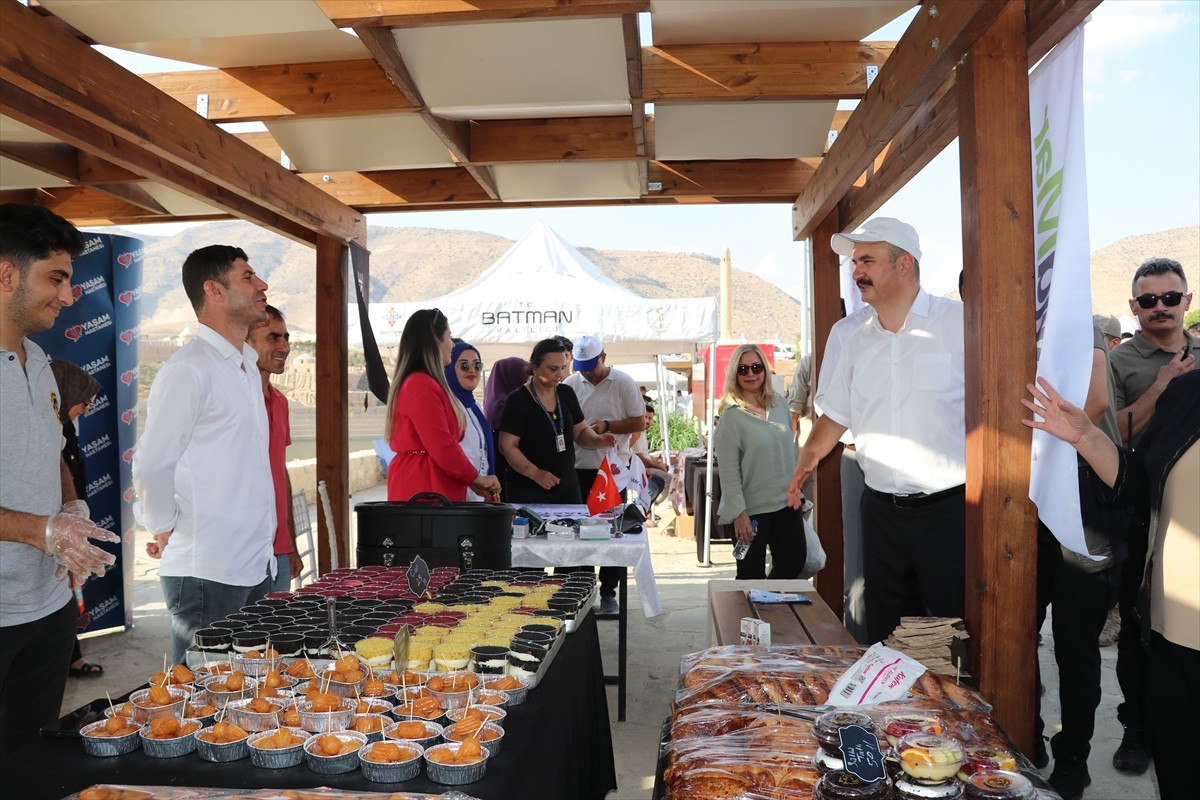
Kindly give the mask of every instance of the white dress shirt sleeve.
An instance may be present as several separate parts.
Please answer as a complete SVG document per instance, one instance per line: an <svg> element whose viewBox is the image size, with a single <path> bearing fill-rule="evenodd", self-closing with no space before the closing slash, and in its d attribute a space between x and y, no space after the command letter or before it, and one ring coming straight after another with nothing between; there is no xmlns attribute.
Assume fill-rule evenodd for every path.
<svg viewBox="0 0 1200 800"><path fill-rule="evenodd" d="M199 412L203 404L201 382L191 366L180 363L169 363L163 366L153 381L147 404L147 424L133 456L132 469L133 485L138 499L133 508L136 521L154 534L171 530L175 527L179 511L175 487L175 470L191 439Z"/></svg>

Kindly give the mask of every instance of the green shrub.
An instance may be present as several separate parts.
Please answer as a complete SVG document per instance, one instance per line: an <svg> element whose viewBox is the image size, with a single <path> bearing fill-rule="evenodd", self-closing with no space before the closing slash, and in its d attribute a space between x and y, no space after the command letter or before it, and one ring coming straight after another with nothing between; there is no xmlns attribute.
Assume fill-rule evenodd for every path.
<svg viewBox="0 0 1200 800"><path fill-rule="evenodd" d="M1196 308L1186 312L1184 319L1184 325L1185 329L1189 328L1200 321L1200 308Z"/></svg>
<svg viewBox="0 0 1200 800"><path fill-rule="evenodd" d="M668 414L668 425L669 443L672 450L680 450L698 445L699 437L696 431L694 418L673 411ZM661 413L656 413L653 422L646 433L649 449L656 450L661 448L661 438L660 427Z"/></svg>

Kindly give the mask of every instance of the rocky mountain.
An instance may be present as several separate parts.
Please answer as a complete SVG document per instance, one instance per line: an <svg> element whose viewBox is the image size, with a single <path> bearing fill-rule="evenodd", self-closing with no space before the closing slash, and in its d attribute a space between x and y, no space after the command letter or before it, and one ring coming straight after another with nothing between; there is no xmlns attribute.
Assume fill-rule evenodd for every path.
<svg viewBox="0 0 1200 800"><path fill-rule="evenodd" d="M172 237L146 240L142 301L144 337L175 335L194 323L194 316L179 282L179 268L189 251L216 242L235 244L247 252L256 271L268 282L270 301L286 312L292 330L311 331L315 328L314 256L312 249L243 222L221 222L197 226ZM425 300L468 285L511 247L514 241L487 233L423 228L371 226L368 233L371 252L371 302ZM645 297L695 297L716 295L719 279L719 258L702 254L635 251L604 251L581 248L581 252L618 283ZM734 270L734 331L748 338L793 340L799 335L799 303L778 288L752 274Z"/></svg>
<svg viewBox="0 0 1200 800"><path fill-rule="evenodd" d="M1135 271L1142 262L1152 257L1165 257L1175 259L1184 267L1190 289L1194 292L1200 291L1200 224L1152 233L1128 237L1096 251L1091 254L1093 313L1113 314L1119 318L1130 314L1128 303L1131 293L1130 282ZM1195 299L1191 307L1197 308Z"/></svg>
<svg viewBox="0 0 1200 800"><path fill-rule="evenodd" d="M197 226L170 237L146 237L143 306L143 337L170 336L194 324L194 317L179 282L179 268L188 252L214 242L234 243L246 250L256 271L270 284L269 296L287 315L293 331L312 331L315 327L315 274L313 250L244 222L220 222ZM431 299L469 284L514 244L511 240L487 233L423 228L371 226L371 301L405 301ZM719 258L707 254L581 249L582 253L618 283L647 298L715 296L719 286ZM1159 254L1183 262L1191 283L1200 285L1200 225L1125 238L1092 254L1093 309L1097 313L1128 314L1129 279L1141 260ZM799 303L781 290L750 273L734 269L734 334L748 339L794 341L799 332Z"/></svg>

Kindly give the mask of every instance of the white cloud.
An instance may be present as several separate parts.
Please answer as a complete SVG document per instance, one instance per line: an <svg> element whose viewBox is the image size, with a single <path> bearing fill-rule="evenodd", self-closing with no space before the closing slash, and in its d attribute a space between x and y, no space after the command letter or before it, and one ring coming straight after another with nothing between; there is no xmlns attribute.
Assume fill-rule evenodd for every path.
<svg viewBox="0 0 1200 800"><path fill-rule="evenodd" d="M1196 7L1193 2L1173 2L1169 0L1110 0L1098 7L1086 29L1088 49L1103 55L1115 51L1132 49L1147 44L1180 28L1193 16Z"/></svg>

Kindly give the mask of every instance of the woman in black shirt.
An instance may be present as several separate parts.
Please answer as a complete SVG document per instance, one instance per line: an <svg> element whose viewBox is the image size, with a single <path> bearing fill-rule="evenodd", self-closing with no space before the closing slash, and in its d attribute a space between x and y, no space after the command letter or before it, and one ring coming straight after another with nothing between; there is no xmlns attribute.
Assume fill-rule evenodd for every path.
<svg viewBox="0 0 1200 800"><path fill-rule="evenodd" d="M617 443L613 434L598 435L587 423L574 392L570 387L559 385L569 372L572 342L562 337L555 337L537 342L530 357L530 379L509 395L501 418L499 439L500 451L509 464L505 480L508 501L515 503L551 503L580 504L582 497L575 471L574 445L592 449L612 447Z"/></svg>

